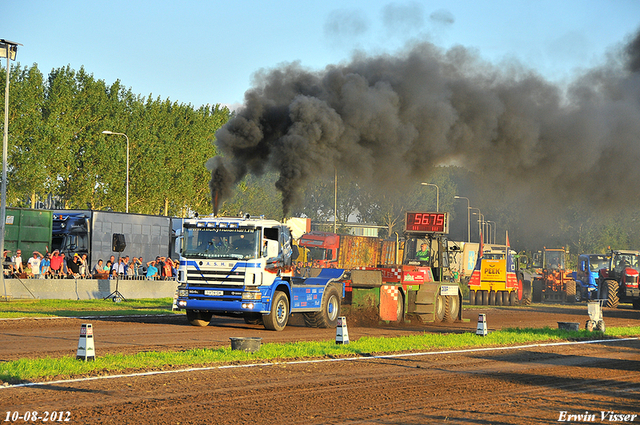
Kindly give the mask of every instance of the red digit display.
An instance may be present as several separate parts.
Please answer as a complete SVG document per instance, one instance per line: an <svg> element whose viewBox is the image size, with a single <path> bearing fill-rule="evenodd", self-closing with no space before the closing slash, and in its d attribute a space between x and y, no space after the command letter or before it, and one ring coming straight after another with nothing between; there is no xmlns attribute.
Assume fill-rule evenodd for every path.
<svg viewBox="0 0 640 425"><path fill-rule="evenodd" d="M441 233L445 234L448 233L447 213L443 212L407 212L405 219L405 232L418 233Z"/></svg>

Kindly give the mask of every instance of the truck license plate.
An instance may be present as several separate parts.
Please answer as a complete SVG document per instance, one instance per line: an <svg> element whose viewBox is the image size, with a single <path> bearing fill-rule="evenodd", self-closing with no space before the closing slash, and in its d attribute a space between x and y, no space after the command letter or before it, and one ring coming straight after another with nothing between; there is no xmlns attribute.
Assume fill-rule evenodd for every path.
<svg viewBox="0 0 640 425"><path fill-rule="evenodd" d="M205 290L204 293L204 295L211 296L221 296L223 295L223 291L219 290Z"/></svg>

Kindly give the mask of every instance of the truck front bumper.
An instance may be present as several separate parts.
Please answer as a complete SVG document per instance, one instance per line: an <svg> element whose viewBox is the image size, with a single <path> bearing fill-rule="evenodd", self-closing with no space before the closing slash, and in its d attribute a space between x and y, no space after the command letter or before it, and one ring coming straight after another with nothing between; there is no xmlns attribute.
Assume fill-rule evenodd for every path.
<svg viewBox="0 0 640 425"><path fill-rule="evenodd" d="M269 313L268 304L257 300L218 300L192 299L179 297L177 301L177 305L180 310L194 310L214 312L218 312L241 313L250 312L266 314Z"/></svg>

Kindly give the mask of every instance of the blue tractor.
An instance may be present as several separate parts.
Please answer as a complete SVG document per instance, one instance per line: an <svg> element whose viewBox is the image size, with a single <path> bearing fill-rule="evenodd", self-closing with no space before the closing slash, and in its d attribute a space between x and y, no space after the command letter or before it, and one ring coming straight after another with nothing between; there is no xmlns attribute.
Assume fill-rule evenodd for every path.
<svg viewBox="0 0 640 425"><path fill-rule="evenodd" d="M608 268L608 257L604 254L581 254L578 259L578 268L575 273L576 289L575 297L577 302L584 300L598 299L598 285L599 271L604 268Z"/></svg>

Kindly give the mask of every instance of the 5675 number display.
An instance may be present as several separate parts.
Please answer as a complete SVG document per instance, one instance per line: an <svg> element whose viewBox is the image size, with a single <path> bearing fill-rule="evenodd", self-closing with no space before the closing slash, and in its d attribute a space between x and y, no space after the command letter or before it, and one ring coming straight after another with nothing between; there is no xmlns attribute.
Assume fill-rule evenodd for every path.
<svg viewBox="0 0 640 425"><path fill-rule="evenodd" d="M46 411L42 412L34 411L27 411L22 414L17 411L7 411L4 422L69 422L72 414L68 411L51 411L53 412Z"/></svg>

